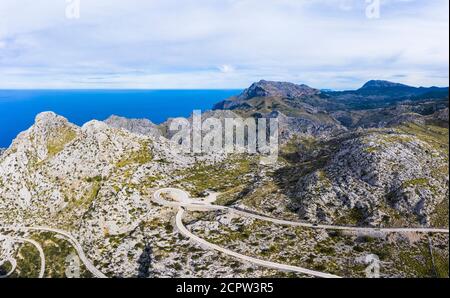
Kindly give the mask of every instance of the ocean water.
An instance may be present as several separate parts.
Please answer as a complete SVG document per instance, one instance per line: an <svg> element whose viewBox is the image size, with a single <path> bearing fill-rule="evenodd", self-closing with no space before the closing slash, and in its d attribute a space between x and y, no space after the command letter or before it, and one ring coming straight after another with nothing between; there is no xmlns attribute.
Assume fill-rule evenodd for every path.
<svg viewBox="0 0 450 298"><path fill-rule="evenodd" d="M164 122L168 117L188 117L195 108L203 111L211 109L214 104L231 96L239 94L242 90L0 90L0 147L8 147L16 136L22 131L26 130L32 125L37 114L44 111L52 111L67 118L70 122L81 125L93 119L104 120L113 114L130 118L146 118L156 123Z"/></svg>

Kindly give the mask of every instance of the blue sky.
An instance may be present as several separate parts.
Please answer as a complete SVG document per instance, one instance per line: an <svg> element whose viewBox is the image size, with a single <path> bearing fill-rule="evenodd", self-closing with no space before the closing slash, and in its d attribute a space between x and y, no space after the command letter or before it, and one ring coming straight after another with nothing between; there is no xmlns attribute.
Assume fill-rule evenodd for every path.
<svg viewBox="0 0 450 298"><path fill-rule="evenodd" d="M260 79L290 81L320 88L346 89L358 87L370 79L386 79L414 85L448 86L449 25L448 0L381 0L380 19L366 18L366 0L80 0L80 19L67 19L65 12L68 0L0 0L0 88L147 88L151 89L182 88L243 88Z"/></svg>

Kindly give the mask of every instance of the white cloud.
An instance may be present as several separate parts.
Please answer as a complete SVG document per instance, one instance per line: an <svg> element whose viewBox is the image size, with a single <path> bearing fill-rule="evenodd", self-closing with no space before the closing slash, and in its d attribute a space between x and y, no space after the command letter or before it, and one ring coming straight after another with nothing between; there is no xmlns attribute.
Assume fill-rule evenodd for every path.
<svg viewBox="0 0 450 298"><path fill-rule="evenodd" d="M40 87L47 88L55 86L75 88L91 87L110 88L215 88L244 87L254 80L264 79L276 79L308 83L316 87L348 88L360 85L364 80L374 78L399 79L403 82L418 85L448 85L448 57L449 49L448 0L382 0L381 19L369 21L365 16L365 0L133 0L81 0L80 19L70 20L65 18L66 0L0 0L0 88Z"/></svg>
<svg viewBox="0 0 450 298"><path fill-rule="evenodd" d="M222 65L218 67L221 72L224 73L231 73L235 71L235 68L232 66L227 64L223 64L225 65Z"/></svg>

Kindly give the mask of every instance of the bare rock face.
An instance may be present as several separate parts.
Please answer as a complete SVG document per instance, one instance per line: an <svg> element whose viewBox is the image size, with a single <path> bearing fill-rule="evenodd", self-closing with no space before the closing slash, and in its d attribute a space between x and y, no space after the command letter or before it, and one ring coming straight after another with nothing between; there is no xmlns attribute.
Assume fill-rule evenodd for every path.
<svg viewBox="0 0 450 298"><path fill-rule="evenodd" d="M354 224L367 224L374 225L393 224L398 217L411 224L432 225L433 217L439 205L448 199L448 157L429 143L423 141L411 135L394 130L376 131L346 140L338 141L339 145L329 158L324 166L299 179L296 188L296 200L291 207L299 212L302 218L318 222L350 222L354 220Z"/></svg>
<svg viewBox="0 0 450 298"><path fill-rule="evenodd" d="M307 136L320 137L327 138L339 133L347 131L348 130L336 120L324 113L315 113L299 115L295 117L289 117L278 111L275 111L261 116L265 118L278 118L280 142L285 143L295 136L300 136L298 137Z"/></svg>
<svg viewBox="0 0 450 298"><path fill-rule="evenodd" d="M273 99L280 101L284 104L297 106L302 105L314 109L308 102L314 102L315 104L319 102L323 104L324 102L319 95L321 94L320 90L312 88L306 85L301 85L285 82L278 82L261 80L261 81L254 83L248 88L243 91L240 95L233 97L216 104L213 109L216 110L252 110L255 112L259 112L259 106L264 105L264 99L269 101ZM253 102L251 101L259 98L259 102Z"/></svg>
<svg viewBox="0 0 450 298"><path fill-rule="evenodd" d="M415 113L404 113L402 114L401 114L397 117L387 122L385 126L390 127L394 127L402 124L409 123L415 123L421 125L422 125L426 123L426 118L423 116L419 114Z"/></svg>
<svg viewBox="0 0 450 298"><path fill-rule="evenodd" d="M449 123L449 108L445 108L437 111L433 114L429 116L429 119L432 120L437 120Z"/></svg>
<svg viewBox="0 0 450 298"><path fill-rule="evenodd" d="M96 176L102 177L110 175L114 164L119 161L126 152L136 150L140 144L138 138L128 138L114 131L103 123L96 121L88 122L81 128L70 123L64 118L49 112L39 114L34 125L29 129L19 135L12 145L2 156L0 160L0 178L7 187L2 187L0 205L6 208L10 213L2 219L14 219L13 213L19 211L23 221L32 220L39 220L39 216L33 216L34 211L38 214L48 212L48 215L54 215L59 211L64 209L73 200L81 200L90 183L85 182L90 178Z"/></svg>
<svg viewBox="0 0 450 298"><path fill-rule="evenodd" d="M320 93L320 91L303 84L299 85L293 83L285 82L278 82L261 80L260 82L254 83L240 95L237 98L247 100L256 97L270 97L295 98L300 98L304 96L311 96Z"/></svg>
<svg viewBox="0 0 450 298"><path fill-rule="evenodd" d="M393 88L404 88L409 87L409 86L402 84L388 81L382 80L371 80L367 82L359 89L374 89Z"/></svg>
<svg viewBox="0 0 450 298"><path fill-rule="evenodd" d="M150 136L157 138L161 136L161 132L158 128L158 126L147 119L130 119L113 115L104 121L108 125L115 128L122 128L127 130L133 133Z"/></svg>
<svg viewBox="0 0 450 298"><path fill-rule="evenodd" d="M91 121L79 127L70 123L66 119L51 112L38 114L35 124L16 138L11 146L0 157L0 225L45 226L64 229L74 235L83 246L90 259L98 263L111 276L133 277L137 275L140 269L138 260L146 251L140 244L152 239L160 245L178 240L170 233L164 233L165 228L164 224L145 230L134 231L144 220L165 222L170 220L172 214L166 215L167 211L151 204L150 199L154 190L167 185L176 178L176 172L188 168L199 162L206 165L210 162L223 158L212 153L199 156L193 156L175 151L172 143L164 138L159 138L131 132L125 129L112 127L101 121ZM167 275L171 271L160 264L159 276ZM117 247L114 240L119 235L125 235Z"/></svg>
<svg viewBox="0 0 450 298"><path fill-rule="evenodd" d="M406 123L416 123L420 125L431 122L442 122L438 125L448 123L448 108L443 107L444 103L425 102L420 104L414 104L410 102L405 102L405 103L385 108L351 111L335 111L330 114L348 129L352 129L360 127L365 128L370 128L393 127Z"/></svg>
<svg viewBox="0 0 450 298"><path fill-rule="evenodd" d="M87 123L80 127L70 123L66 119L51 112L38 114L35 124L16 138L10 148L3 153L0 158L0 211L2 220L6 222L19 220L23 223L41 221L55 216L54 223L81 220L78 216L87 211L82 208L72 208L76 205L99 198L103 194L109 197L113 189L122 188L126 185L154 185L148 181L159 180L164 181L164 177L175 169L182 169L193 164L199 159L209 160L215 158L210 156L194 157L174 151L172 143L166 139L132 133L127 130L112 127L103 122L94 120Z"/></svg>
<svg viewBox="0 0 450 298"><path fill-rule="evenodd" d="M276 218L301 219L309 222L359 226L434 227L448 227L448 108L445 99L436 104L428 99L420 104L411 102L368 109L366 105L383 94L370 97L356 93L378 93L387 88L396 96L412 87L375 81L352 93L327 94L307 86L280 82L261 81L254 84L240 95L222 103L221 108L202 114L202 120L213 117L223 122L228 118L277 118L279 122L280 158L276 164L268 165L257 164L258 155L238 154L231 157L222 152L185 153L176 151L169 128L170 120L158 126L145 119L129 119L113 116L104 121L90 121L80 127L49 111L36 116L35 124L17 136L10 148L0 151L0 225L45 226L64 229L77 238L89 258L109 277L155 276L159 277L236 276L265 276L260 269L247 271L245 265L231 265L226 257L212 251L206 253L181 236L173 226L174 210L154 203L151 198L155 190L168 186L178 187L200 196L210 190L221 192L220 198L224 202L247 208L253 212L263 211ZM363 109L328 110L323 108L340 96L345 103L349 95L368 100ZM241 231L232 219L211 212L212 223L207 225L206 233L216 234L220 226L231 224L234 231ZM186 223L194 229L199 220L194 212ZM265 238L262 250L269 251L272 244Z"/></svg>
<svg viewBox="0 0 450 298"><path fill-rule="evenodd" d="M234 119L240 117L238 114L232 111L228 110L215 110L211 111L206 111L201 114L201 121L203 124L205 120L210 118L214 118L220 120L222 124L222 130L224 127L225 119ZM174 118L169 118L169 119L162 123L159 127L163 134L167 139L171 139L176 132L177 134L177 131L172 131L170 130L170 126ZM190 125L192 125L193 121L193 115L186 119L189 121ZM207 133L204 129L203 134Z"/></svg>
<svg viewBox="0 0 450 298"><path fill-rule="evenodd" d="M193 159L188 157L184 158L174 154L168 141L157 142L154 138L130 133L125 130L113 128L100 121L91 121L80 127L71 124L64 118L51 113L41 113L36 118L36 123L29 129L18 136L10 148L6 150L0 159L0 205L2 212L2 220L7 221L38 222L54 217L54 223L77 222L89 206L88 202L93 201L103 193L107 194L109 189L113 189L113 181L117 181L117 187L129 182L121 176L135 178L135 184L158 175L171 166L182 167L192 163ZM157 160L167 160L168 164L162 164ZM82 207L73 208L78 205Z"/></svg>

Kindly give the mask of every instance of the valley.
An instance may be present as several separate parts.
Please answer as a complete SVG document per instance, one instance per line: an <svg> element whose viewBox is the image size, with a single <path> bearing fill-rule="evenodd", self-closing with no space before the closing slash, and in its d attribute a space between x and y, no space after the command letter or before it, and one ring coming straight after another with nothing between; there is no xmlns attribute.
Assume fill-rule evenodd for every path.
<svg viewBox="0 0 450 298"><path fill-rule="evenodd" d="M355 91L324 91L293 83L262 81L254 84L240 94L217 104L204 115L220 119L244 117L278 119L279 153L276 163L262 164L258 153L228 153L221 151L194 153L177 151L169 121L157 125L146 119L131 119L113 116L104 121L93 120L80 127L52 112L39 113L31 127L17 136L10 147L0 153L0 277L67 277L67 270L80 263L76 273L82 277L366 277L366 256L377 255L380 267L380 277L448 277L448 209L449 175L448 88L413 87L384 81L371 81Z"/></svg>

